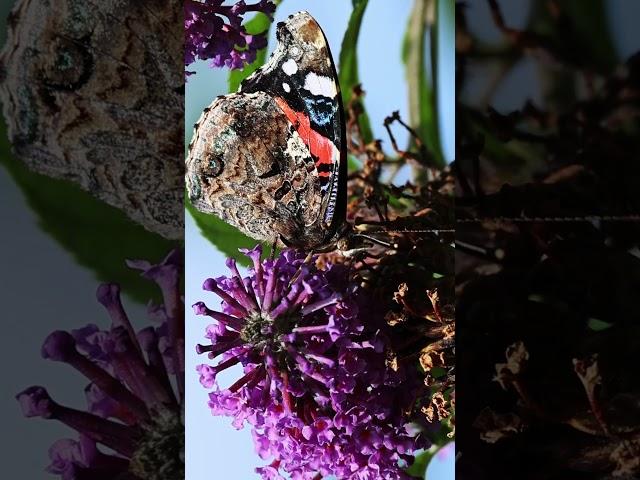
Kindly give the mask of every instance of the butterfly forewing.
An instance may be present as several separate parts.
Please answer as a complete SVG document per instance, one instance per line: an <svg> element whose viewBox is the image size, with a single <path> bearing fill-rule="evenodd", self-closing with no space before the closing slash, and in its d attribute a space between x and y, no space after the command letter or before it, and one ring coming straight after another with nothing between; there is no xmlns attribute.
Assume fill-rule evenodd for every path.
<svg viewBox="0 0 640 480"><path fill-rule="evenodd" d="M314 217L314 227L326 229L326 238L330 238L344 221L346 197L346 149L344 116L336 70L326 38L317 22L305 11L292 16L285 22L279 23L277 29L278 46L266 64L243 82L240 88L241 92L266 92L270 94L287 117L307 147L313 159L318 179L318 193L321 197L321 208Z"/></svg>

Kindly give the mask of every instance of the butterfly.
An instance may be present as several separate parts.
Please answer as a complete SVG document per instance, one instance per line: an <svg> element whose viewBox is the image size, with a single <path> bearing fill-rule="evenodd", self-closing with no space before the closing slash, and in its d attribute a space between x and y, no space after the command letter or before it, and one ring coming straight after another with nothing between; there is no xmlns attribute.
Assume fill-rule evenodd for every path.
<svg viewBox="0 0 640 480"><path fill-rule="evenodd" d="M318 250L334 244L349 228L346 222L346 178L347 156L344 112L336 70L327 40L321 28L309 13L302 11L277 24L277 46L267 62L241 83L238 92L218 97L204 111L195 126L186 161L186 184L189 198L194 207L202 212L214 214L256 240L275 242L279 245L312 250Z"/></svg>

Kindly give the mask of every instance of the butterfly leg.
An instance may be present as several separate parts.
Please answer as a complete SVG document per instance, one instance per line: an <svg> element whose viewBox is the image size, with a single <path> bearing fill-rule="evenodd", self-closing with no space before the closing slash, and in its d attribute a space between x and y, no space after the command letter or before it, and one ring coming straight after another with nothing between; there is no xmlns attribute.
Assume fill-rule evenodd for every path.
<svg viewBox="0 0 640 480"><path fill-rule="evenodd" d="M291 279L288 285L289 289L297 280L301 274L303 265L309 263L313 256L315 252L313 250L308 253L303 262L298 269Z"/></svg>
<svg viewBox="0 0 640 480"><path fill-rule="evenodd" d="M273 261L277 252L277 249L278 237L276 236L271 245L271 249L269 258Z"/></svg>

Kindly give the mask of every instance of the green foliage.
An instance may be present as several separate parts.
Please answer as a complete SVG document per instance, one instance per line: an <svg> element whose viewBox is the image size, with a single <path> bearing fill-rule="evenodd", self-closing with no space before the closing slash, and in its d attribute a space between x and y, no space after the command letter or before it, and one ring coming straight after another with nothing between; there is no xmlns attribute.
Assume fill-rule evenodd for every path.
<svg viewBox="0 0 640 480"><path fill-rule="evenodd" d="M348 171L350 172L354 172L359 170L362 166L360 160L358 159L354 156L350 154L349 153L347 157L348 163Z"/></svg>
<svg viewBox="0 0 640 480"><path fill-rule="evenodd" d="M562 28L558 28L558 19L553 17L545 4L533 2L530 26L534 31L550 36L556 44L560 54L579 64L594 66L602 73L610 72L617 62L617 55L612 36L611 25L606 5L606 0L559 0L559 7L569 22Z"/></svg>
<svg viewBox="0 0 640 480"><path fill-rule="evenodd" d="M257 52L256 60L242 69L231 71L228 78L229 92L236 92L241 82L266 62L267 46L265 48ZM260 12L258 12L253 19L252 19L245 24L245 28L249 34L260 34L267 31L267 36L272 23L268 16ZM276 4L276 9L281 2L281 0L276 0L274 3Z"/></svg>
<svg viewBox="0 0 640 480"><path fill-rule="evenodd" d="M440 140L440 135L438 111L438 47L441 42L442 30L438 21L439 17L452 21L454 4L448 0L416 0L410 17L404 39L402 51L402 59L405 64L409 95L409 109L410 123L424 142L432 156L435 166L443 167L446 163L442 151ZM429 34L430 58L430 64L428 69L426 63L426 38Z"/></svg>
<svg viewBox="0 0 640 480"><path fill-rule="evenodd" d="M125 259L145 259L151 261L161 260L177 244L147 230L130 220L123 212L96 199L76 185L67 181L51 178L31 171L19 160L12 158L4 123L0 121L0 162L7 170L24 195L29 206L36 215L39 227L72 255L77 263L91 270L99 281L117 282L128 296L137 302L145 303L150 299L159 299L158 289L150 282L141 278L139 272L128 268L125 264Z"/></svg>
<svg viewBox="0 0 640 480"><path fill-rule="evenodd" d="M560 62L586 69L588 71L605 74L611 71L617 63L617 55L612 36L605 0L559 0L559 7L566 20L560 20L552 15L546 5L540 2L532 2L532 11L527 29L546 36ZM576 100L576 82L582 74L570 68L546 68L539 73L543 81L543 97L546 104L552 104L561 110L567 110ZM559 21L564 21L563 27L559 28Z"/></svg>
<svg viewBox="0 0 640 480"><path fill-rule="evenodd" d="M424 479L426 478L426 473L429 463L434 456L437 451L437 447L432 447L432 448L421 453L416 455L414 463L405 471L411 476Z"/></svg>
<svg viewBox="0 0 640 480"><path fill-rule="evenodd" d="M354 87L360 83L358 71L357 49L357 45L361 24L369 0L353 0L353 10L349 19L347 29L343 38L339 59L339 80L343 102L346 107L351 100ZM362 101L358 101L363 112L360 116L359 122L363 137L363 142L368 143L373 140L373 135L368 117L364 108Z"/></svg>
<svg viewBox="0 0 640 480"><path fill-rule="evenodd" d="M609 18L604 0L587 1L579 0L565 0L568 16L572 19L579 41L573 46L572 53L582 51L586 54L585 59L592 61L604 72L609 72L616 64L617 57L611 34ZM600 41L593 42L594 37ZM584 49L588 46L587 52Z"/></svg>
<svg viewBox="0 0 640 480"><path fill-rule="evenodd" d="M241 233L238 229L226 223L214 215L203 213L199 211L193 206L185 194L185 205L188 211L194 219L204 238L211 242L218 250L226 256L236 259L239 264L249 266L249 261L246 256L238 252L238 248L252 248L257 242Z"/></svg>
<svg viewBox="0 0 640 480"><path fill-rule="evenodd" d="M614 325L613 324L596 318L589 318L587 322L587 325L590 330L595 331L602 331L610 328Z"/></svg>

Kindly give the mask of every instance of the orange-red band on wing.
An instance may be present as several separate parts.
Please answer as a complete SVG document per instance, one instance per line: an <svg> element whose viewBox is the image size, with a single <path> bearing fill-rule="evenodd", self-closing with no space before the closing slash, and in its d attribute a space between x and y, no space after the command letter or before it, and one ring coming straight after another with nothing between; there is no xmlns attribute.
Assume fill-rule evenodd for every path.
<svg viewBox="0 0 640 480"><path fill-rule="evenodd" d="M312 154L317 158L316 163L316 167L320 176L327 179L330 175L330 172L319 171L322 164L332 167L335 158L337 158L337 149L331 141L322 135L313 130L310 125L310 119L302 113L295 111L289 107L285 100L280 97L274 99L290 121L296 128L297 132Z"/></svg>

